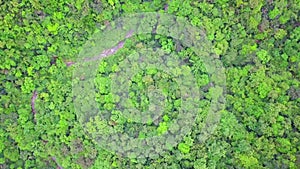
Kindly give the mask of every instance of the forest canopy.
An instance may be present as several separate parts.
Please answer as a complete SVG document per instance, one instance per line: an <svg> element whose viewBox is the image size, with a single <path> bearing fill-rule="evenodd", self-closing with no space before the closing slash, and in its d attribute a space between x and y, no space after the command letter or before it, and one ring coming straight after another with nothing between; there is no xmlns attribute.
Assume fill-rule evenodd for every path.
<svg viewBox="0 0 300 169"><path fill-rule="evenodd" d="M0 168L6 169L77 168L105 169L112 168L182 168L186 169L239 168L261 169L274 168L300 168L300 0L235 0L206 0L202 1L186 0L155 1L132 0L49 0L45 1L29 0L0 1Z"/></svg>

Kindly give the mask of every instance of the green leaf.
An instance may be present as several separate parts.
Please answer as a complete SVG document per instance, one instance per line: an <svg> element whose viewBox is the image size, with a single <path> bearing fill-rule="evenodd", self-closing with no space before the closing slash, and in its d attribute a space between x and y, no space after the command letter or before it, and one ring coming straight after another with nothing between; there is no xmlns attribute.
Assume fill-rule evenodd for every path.
<svg viewBox="0 0 300 169"><path fill-rule="evenodd" d="M58 30L59 24L57 23L53 23L55 24L49 24L48 23L47 28L49 32L56 33Z"/></svg>
<svg viewBox="0 0 300 169"><path fill-rule="evenodd" d="M258 57L262 62L264 64L268 63L271 58L271 57L266 50L262 49L263 50L260 50L256 53Z"/></svg>
<svg viewBox="0 0 300 169"><path fill-rule="evenodd" d="M184 143L179 143L178 145L178 149L183 153L185 154L190 152L190 146Z"/></svg>
<svg viewBox="0 0 300 169"><path fill-rule="evenodd" d="M168 128L168 126L166 122L161 122L160 124L159 122L159 127L157 129L158 135L161 135L167 132Z"/></svg>
<svg viewBox="0 0 300 169"><path fill-rule="evenodd" d="M258 161L257 158L254 157L249 154L246 155L242 154L244 155L239 155L239 160L240 160L243 167L249 168L253 168L257 166L258 165Z"/></svg>
<svg viewBox="0 0 300 169"><path fill-rule="evenodd" d="M269 12L269 15L270 19L273 19L278 16L281 12L276 6L272 11Z"/></svg>
<svg viewBox="0 0 300 169"><path fill-rule="evenodd" d="M276 39L280 40L284 38L287 34L286 30L282 29L278 29L278 30L275 34L275 39Z"/></svg>
<svg viewBox="0 0 300 169"><path fill-rule="evenodd" d="M290 141L286 138L279 138L276 140L278 144L278 146L276 146L277 150L282 153L288 153L290 151L291 145Z"/></svg>

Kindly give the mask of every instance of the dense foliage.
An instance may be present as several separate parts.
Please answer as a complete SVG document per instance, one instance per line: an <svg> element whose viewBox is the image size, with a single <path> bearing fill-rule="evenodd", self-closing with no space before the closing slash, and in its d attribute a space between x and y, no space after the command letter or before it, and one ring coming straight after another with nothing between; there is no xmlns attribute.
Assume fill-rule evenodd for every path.
<svg viewBox="0 0 300 169"><path fill-rule="evenodd" d="M167 1L115 0L51 0L47 1L27 0L12 0L8 1L0 1L0 112L0 168L152 168L295 168L300 168L300 10L300 0L270 0L266 1L254 0L245 1L211 0L206 1L178 0ZM82 47L95 32L104 30L116 18L124 15L139 12L158 12L184 17L193 25L205 30L207 38L213 44L213 52L220 57L226 71L226 107L222 112L220 122L214 132L204 143L197 139L202 128L201 115L206 114L212 98L220 92L216 88L208 89L212 84L201 59L187 47L180 44L175 40L166 36L150 34L133 36L127 39L123 48L111 57L106 58L100 63L95 81L97 88L95 97L100 109L109 111L107 119L99 120L97 116L87 129L83 129L75 112L73 104L72 79L76 58ZM131 103L140 110L149 109L149 101L146 89L152 86L162 89L165 99L164 115L154 123L148 123L147 127L141 126L130 119L123 117L122 112L114 110L115 106L120 100L109 93L111 73L121 73L124 68L122 64L126 56L143 47L153 47L160 48L170 54L174 53L185 62L186 66L181 67L182 71L190 69L196 78L197 83L203 90L203 97L198 101L202 114L196 119L191 132L184 137L181 142L159 158L147 159L143 161L125 157L99 146L92 137L84 132L98 130L102 126L111 126L133 137L144 138L162 134L169 130L170 122L177 118L177 111L181 105L178 93L178 85L169 74L155 68L148 68L132 76L129 88Z"/></svg>

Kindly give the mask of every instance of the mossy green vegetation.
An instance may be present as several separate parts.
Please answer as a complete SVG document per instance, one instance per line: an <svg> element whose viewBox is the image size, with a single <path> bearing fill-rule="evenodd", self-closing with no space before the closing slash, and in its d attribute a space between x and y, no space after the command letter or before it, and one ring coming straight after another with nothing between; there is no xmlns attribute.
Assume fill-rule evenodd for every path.
<svg viewBox="0 0 300 169"><path fill-rule="evenodd" d="M300 0L280 0L276 1L244 0L231 1L227 0L196 1L190 0L154 1L128 0L73 0L23 1L0 1L0 157L0 168L95 168L150 168L251 168L255 169L270 168L300 168L300 20L299 16ZM94 82L96 87L95 98L99 109L105 111L105 115L91 118L85 129L80 124L73 105L72 85L77 79L72 79L77 57L83 46L96 32L101 32L112 24L117 17L141 12L152 12L165 13L186 18L192 25L205 30L206 38L213 44L212 52L218 56L226 69L226 107L221 112L221 119L214 132L203 143L199 138L204 125L203 120L207 114L213 97L223 92L211 82L212 78L207 72L202 60L191 49L172 38L157 34L147 34L135 35L125 40L123 48L100 62ZM127 112L121 112L115 108L122 100L116 94L111 92L112 74L122 73L126 65L125 58L137 50L154 47L162 49L165 53L174 54L183 61L183 65L170 71L178 75L192 72L200 89L201 97L197 102L199 108L198 117L193 121L192 130L187 134L174 146L168 147L168 151L160 156L139 160L132 153L128 158L98 145L93 136L89 136L85 131L97 134L98 131L105 131L101 134L110 134L111 129L142 140L151 137L163 135L169 131L180 130L180 127L171 124L178 116L182 102L180 98L180 86L170 75L154 66L138 72L131 78L128 86L129 92L129 105L141 111L152 110L147 90L158 87L162 93L164 108L160 117L141 125ZM82 109L89 109L88 104L83 104ZM172 67L174 63L167 63ZM121 82L129 79L120 79Z"/></svg>

